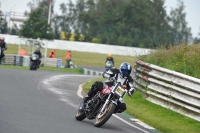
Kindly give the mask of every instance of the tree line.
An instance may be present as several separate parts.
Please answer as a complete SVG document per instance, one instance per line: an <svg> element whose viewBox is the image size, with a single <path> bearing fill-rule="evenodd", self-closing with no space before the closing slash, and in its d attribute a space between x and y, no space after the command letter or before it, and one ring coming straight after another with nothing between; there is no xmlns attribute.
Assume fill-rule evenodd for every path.
<svg viewBox="0 0 200 133"><path fill-rule="evenodd" d="M54 39L58 39L74 41L79 41L90 42L114 45L127 46L139 47L148 48L153 48L158 47L162 45L168 47L172 45L176 45L184 43L190 43L192 39L191 29L188 25L186 21L186 13L184 12L185 4L180 0L178 0L178 4L177 7L171 10L170 15L167 15L166 10L164 4L165 0L78 0L74 3L70 0L66 3L60 3L60 10L61 14L55 13L53 9L54 3L57 1L52 1L52 6L51 10L52 16L50 25L47 24L48 14L48 10L49 6L47 0L32 0L27 4L30 8L30 14L26 10L25 14L29 16L29 18L21 27L18 33L21 37L35 38ZM200 40L197 36L194 40L196 42L200 41ZM1 25L1 19L0 22Z"/></svg>

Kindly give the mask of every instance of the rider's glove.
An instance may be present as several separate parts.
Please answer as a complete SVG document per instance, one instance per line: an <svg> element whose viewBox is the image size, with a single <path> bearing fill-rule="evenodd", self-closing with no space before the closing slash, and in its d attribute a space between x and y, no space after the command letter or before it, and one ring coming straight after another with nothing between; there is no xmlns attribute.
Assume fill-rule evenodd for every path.
<svg viewBox="0 0 200 133"><path fill-rule="evenodd" d="M103 76L104 78L109 79L110 77L110 75L106 73L104 73Z"/></svg>
<svg viewBox="0 0 200 133"><path fill-rule="evenodd" d="M128 91L128 95L131 96L132 96L132 95L134 92L134 88L130 88Z"/></svg>

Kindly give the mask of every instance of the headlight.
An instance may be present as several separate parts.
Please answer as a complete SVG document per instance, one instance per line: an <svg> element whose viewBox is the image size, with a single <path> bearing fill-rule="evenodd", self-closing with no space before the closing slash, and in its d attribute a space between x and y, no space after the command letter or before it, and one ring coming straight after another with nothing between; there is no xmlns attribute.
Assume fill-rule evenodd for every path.
<svg viewBox="0 0 200 133"><path fill-rule="evenodd" d="M37 60L36 59L35 55L34 57L32 57L33 60Z"/></svg>

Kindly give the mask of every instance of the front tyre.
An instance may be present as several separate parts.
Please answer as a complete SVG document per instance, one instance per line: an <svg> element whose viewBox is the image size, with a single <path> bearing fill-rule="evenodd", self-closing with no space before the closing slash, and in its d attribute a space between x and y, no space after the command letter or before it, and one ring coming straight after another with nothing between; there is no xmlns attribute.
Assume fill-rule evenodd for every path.
<svg viewBox="0 0 200 133"><path fill-rule="evenodd" d="M75 116L76 120L81 121L86 118L85 112L83 111L78 110Z"/></svg>
<svg viewBox="0 0 200 133"><path fill-rule="evenodd" d="M30 70L33 70L33 63L31 62L30 66Z"/></svg>
<svg viewBox="0 0 200 133"><path fill-rule="evenodd" d="M100 127L107 122L112 115L116 108L116 105L114 103L110 103L104 108L106 109L102 112L99 112L96 117L94 122L94 126L96 127Z"/></svg>

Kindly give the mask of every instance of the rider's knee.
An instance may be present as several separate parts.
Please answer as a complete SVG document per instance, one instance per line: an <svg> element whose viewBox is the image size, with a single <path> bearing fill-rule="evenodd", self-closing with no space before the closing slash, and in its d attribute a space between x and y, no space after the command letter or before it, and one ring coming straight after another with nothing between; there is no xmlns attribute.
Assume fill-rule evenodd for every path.
<svg viewBox="0 0 200 133"><path fill-rule="evenodd" d="M119 105L119 109L124 110L124 112L127 108L125 103L120 103Z"/></svg>
<svg viewBox="0 0 200 133"><path fill-rule="evenodd" d="M115 113L120 113L124 112L127 108L126 109L126 104L124 103L118 102L118 105L115 111Z"/></svg>
<svg viewBox="0 0 200 133"><path fill-rule="evenodd" d="M93 83L91 89L94 91L99 91L103 89L103 82L99 81L97 81Z"/></svg>

